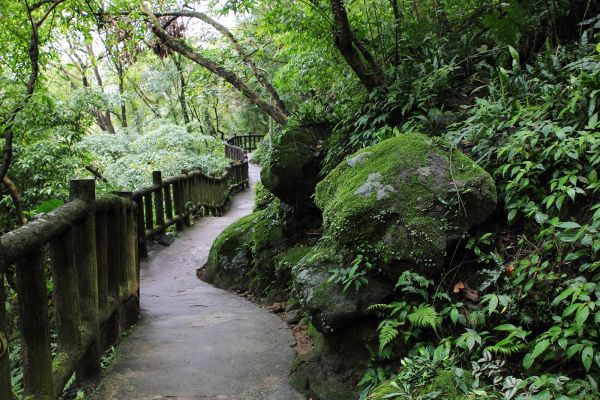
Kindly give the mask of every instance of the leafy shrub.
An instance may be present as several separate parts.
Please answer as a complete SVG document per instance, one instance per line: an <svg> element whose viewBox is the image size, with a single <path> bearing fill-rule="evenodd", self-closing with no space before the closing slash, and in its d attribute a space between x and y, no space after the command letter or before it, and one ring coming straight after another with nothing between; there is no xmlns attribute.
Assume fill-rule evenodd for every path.
<svg viewBox="0 0 600 400"><path fill-rule="evenodd" d="M151 184L152 171L161 170L164 177L178 175L183 170L199 169L208 174L217 175L222 173L229 164L229 160L224 157L224 147L222 142L213 137L200 134L192 130L191 132L185 127L166 122L152 121L149 126L155 128L144 134L124 133L112 134L92 134L85 137L80 146L95 154L94 162L106 179L115 187L133 190Z"/></svg>

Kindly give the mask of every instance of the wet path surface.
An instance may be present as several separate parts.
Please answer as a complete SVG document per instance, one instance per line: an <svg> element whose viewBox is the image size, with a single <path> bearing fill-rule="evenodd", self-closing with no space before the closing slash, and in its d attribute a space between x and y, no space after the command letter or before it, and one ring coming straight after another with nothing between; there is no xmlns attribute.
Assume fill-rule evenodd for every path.
<svg viewBox="0 0 600 400"><path fill-rule="evenodd" d="M200 281L196 276L196 270L206 262L211 244L224 228L252 211L254 197L253 190L249 189L234 196L230 209L221 218L206 217L195 222L194 226L181 233L171 246L162 248L150 254L149 260L142 265L141 289L142 319L130 336L123 341L113 364L101 381L95 399L270 399L275 400L304 399L289 386L288 374L294 354L292 333L281 319L244 299ZM259 169L250 165L251 186L258 180Z"/></svg>

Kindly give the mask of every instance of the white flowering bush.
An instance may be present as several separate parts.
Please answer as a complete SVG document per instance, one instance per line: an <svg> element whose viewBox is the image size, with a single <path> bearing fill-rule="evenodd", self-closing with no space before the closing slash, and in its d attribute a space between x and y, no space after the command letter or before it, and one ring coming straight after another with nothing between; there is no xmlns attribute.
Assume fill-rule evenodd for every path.
<svg viewBox="0 0 600 400"><path fill-rule="evenodd" d="M220 175L229 164L229 160L224 156L224 144L219 140L211 136L203 135L194 131L189 132L185 127L166 122L153 121L146 132L135 133L131 129L114 134L95 134L89 135L82 140L81 146L92 153L94 157L94 166L110 183L113 188L134 190L151 184L152 171L158 170L162 171L164 177L180 174L182 170L198 169L210 175Z"/></svg>

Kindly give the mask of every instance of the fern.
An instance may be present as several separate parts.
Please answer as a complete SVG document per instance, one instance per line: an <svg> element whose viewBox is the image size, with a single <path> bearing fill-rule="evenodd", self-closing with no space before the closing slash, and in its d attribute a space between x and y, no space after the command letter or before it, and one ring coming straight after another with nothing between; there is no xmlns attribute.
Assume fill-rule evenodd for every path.
<svg viewBox="0 0 600 400"><path fill-rule="evenodd" d="M504 356L510 356L519 352L525 349L525 344L521 343L516 343L512 342L510 343L500 344L501 342L497 343L497 344L486 347L486 350L491 353L500 354Z"/></svg>
<svg viewBox="0 0 600 400"><path fill-rule="evenodd" d="M388 345L398 336L399 332L397 329L397 327L402 324L395 320L385 320L380 323L378 328L379 332L379 350L381 354L387 345Z"/></svg>
<svg viewBox="0 0 600 400"><path fill-rule="evenodd" d="M432 306L424 304L419 304L408 316L409 320L413 326L421 328L426 327L430 327L436 330L437 326L437 321L438 315L436 310Z"/></svg>

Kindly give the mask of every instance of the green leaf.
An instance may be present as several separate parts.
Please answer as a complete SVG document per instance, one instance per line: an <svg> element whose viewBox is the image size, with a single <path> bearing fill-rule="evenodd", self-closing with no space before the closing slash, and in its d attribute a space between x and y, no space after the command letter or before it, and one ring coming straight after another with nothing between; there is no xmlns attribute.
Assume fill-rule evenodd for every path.
<svg viewBox="0 0 600 400"><path fill-rule="evenodd" d="M594 352L592 347L590 346L586 346L583 350L581 354L581 360L587 372L590 369L593 359Z"/></svg>
<svg viewBox="0 0 600 400"><path fill-rule="evenodd" d="M496 295L492 295L490 298L490 300L488 306L488 315L491 315L496 309L498 305L499 301L498 296Z"/></svg>
<svg viewBox="0 0 600 400"><path fill-rule="evenodd" d="M563 222L559 224L558 223L557 227L565 229L577 229L581 227L582 226L575 222Z"/></svg>
<svg viewBox="0 0 600 400"><path fill-rule="evenodd" d="M508 332L514 331L518 329L515 325L511 324L503 324L494 328L494 330L501 331L510 331Z"/></svg>
<svg viewBox="0 0 600 400"><path fill-rule="evenodd" d="M584 324L588 317L590 312L589 307L585 306L580 309L577 312L575 319L576 325L578 329L582 329Z"/></svg>
<svg viewBox="0 0 600 400"><path fill-rule="evenodd" d="M431 306L425 304L421 304L412 311L408 316L409 321L415 326L420 327L424 327L429 326L436 330L437 311Z"/></svg>
<svg viewBox="0 0 600 400"><path fill-rule="evenodd" d="M574 286L570 286L564 290L554 299L552 303L553 305L557 305L558 304L564 300L573 293L576 289Z"/></svg>
<svg viewBox="0 0 600 400"><path fill-rule="evenodd" d="M453 307L450 312L450 318L453 324L456 325L457 322L459 317L459 312L457 308L455 307Z"/></svg>
<svg viewBox="0 0 600 400"><path fill-rule="evenodd" d="M582 304L580 303L574 303L569 306L563 311L562 316L563 318L567 317L573 313L576 310L581 307Z"/></svg>
<svg viewBox="0 0 600 400"><path fill-rule="evenodd" d="M536 343L536 344L531 353L528 353L523 360L523 367L526 369L530 369L534 362L536 358L540 356L550 345L550 341L548 339L544 339Z"/></svg>

